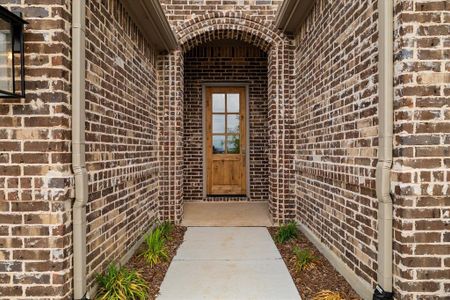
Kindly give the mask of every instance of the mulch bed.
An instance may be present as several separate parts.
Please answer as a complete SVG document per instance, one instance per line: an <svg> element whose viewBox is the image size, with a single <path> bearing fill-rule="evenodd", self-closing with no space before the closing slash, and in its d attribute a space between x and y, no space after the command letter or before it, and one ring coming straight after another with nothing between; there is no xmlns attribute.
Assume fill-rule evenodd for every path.
<svg viewBox="0 0 450 300"><path fill-rule="evenodd" d="M315 294L323 290L328 290L338 292L345 299L361 299L344 278L343 276L339 274L329 262L315 247L303 234L299 232L297 239L290 240L284 244L275 243L281 254L298 289L302 299L313 299ZM302 249L309 249L317 259L313 268L307 271L297 272L295 266L295 256L293 252L294 245ZM273 238L275 237L278 228L268 228Z"/></svg>
<svg viewBox="0 0 450 300"><path fill-rule="evenodd" d="M186 227L175 226L173 231L171 233L171 238L166 243L169 255L169 259L158 264L152 267L146 262L143 259L140 255L145 249L145 244L141 245L139 249L126 265L128 268L133 269L140 273L149 286L149 299L154 299L158 296L160 287L163 281L165 275L173 258L176 254L178 248L181 244L186 230Z"/></svg>

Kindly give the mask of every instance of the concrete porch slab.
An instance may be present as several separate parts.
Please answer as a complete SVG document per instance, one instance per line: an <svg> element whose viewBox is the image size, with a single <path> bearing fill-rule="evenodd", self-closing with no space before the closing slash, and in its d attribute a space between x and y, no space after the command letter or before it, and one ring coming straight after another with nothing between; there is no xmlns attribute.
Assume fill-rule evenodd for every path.
<svg viewBox="0 0 450 300"><path fill-rule="evenodd" d="M260 226L264 227L273 225L272 224L269 214L268 202L210 202L186 202L184 205L184 213L182 223L183 226L237 226Z"/></svg>
<svg viewBox="0 0 450 300"><path fill-rule="evenodd" d="M286 266L274 244L266 228L253 227L249 228L209 227L189 227L185 235L185 240L171 264L165 277L160 290L159 300L196 300L200 299L243 300L253 299L258 300L262 299L269 300L288 300L301 299L299 294Z"/></svg>

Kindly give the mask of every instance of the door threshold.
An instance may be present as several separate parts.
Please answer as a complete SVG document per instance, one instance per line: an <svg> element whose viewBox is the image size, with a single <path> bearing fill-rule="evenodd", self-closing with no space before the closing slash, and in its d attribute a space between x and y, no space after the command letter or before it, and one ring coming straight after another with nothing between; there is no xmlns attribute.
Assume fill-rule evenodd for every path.
<svg viewBox="0 0 450 300"><path fill-rule="evenodd" d="M222 202L251 202L248 196L246 195L241 195L243 196L237 195L207 195L203 200L203 202L215 203Z"/></svg>

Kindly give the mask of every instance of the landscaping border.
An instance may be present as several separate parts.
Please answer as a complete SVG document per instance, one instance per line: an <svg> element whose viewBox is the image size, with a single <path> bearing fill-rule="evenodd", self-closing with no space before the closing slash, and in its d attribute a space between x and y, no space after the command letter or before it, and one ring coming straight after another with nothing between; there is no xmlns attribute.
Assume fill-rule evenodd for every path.
<svg viewBox="0 0 450 300"><path fill-rule="evenodd" d="M373 294L373 290L371 286L366 282L357 277L355 273L346 265L342 261L339 257L322 243L316 235L303 224L297 223L297 226L299 229L305 236L330 263L346 280L350 285L362 298L367 299L372 299Z"/></svg>
<svg viewBox="0 0 450 300"><path fill-rule="evenodd" d="M145 238L143 242L136 250L136 251L123 267L137 271L147 283L148 291L148 299L156 299L159 294L161 285L172 262L177 253L178 249L183 242L187 227L183 226L176 226L172 224L173 227L170 231L170 237L165 240L166 256L164 260L162 255L159 262L155 261L153 267L145 258L141 256L148 246ZM158 227L157 223L155 227Z"/></svg>
<svg viewBox="0 0 450 300"><path fill-rule="evenodd" d="M120 266L124 266L125 264L129 262L129 260L133 257L144 242L147 235L151 234L153 231L158 225L158 223L156 222L151 225L150 229L145 232L142 236L130 249L120 260L119 263Z"/></svg>
<svg viewBox="0 0 450 300"><path fill-rule="evenodd" d="M137 241L133 245L119 261L117 262L119 267L121 267L125 266L136 253L145 240L145 237L149 234L157 227L158 223L154 222L148 230L143 234L141 238ZM94 280L93 283L90 289L89 290L89 297L93 298L94 300L98 290L98 283Z"/></svg>

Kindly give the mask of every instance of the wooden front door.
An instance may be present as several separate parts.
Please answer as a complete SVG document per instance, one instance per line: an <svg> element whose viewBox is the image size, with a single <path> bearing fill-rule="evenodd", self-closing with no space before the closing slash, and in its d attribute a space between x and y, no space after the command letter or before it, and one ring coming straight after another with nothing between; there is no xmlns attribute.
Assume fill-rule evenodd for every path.
<svg viewBox="0 0 450 300"><path fill-rule="evenodd" d="M244 87L206 87L206 131L207 189L207 195L246 195L246 95Z"/></svg>

